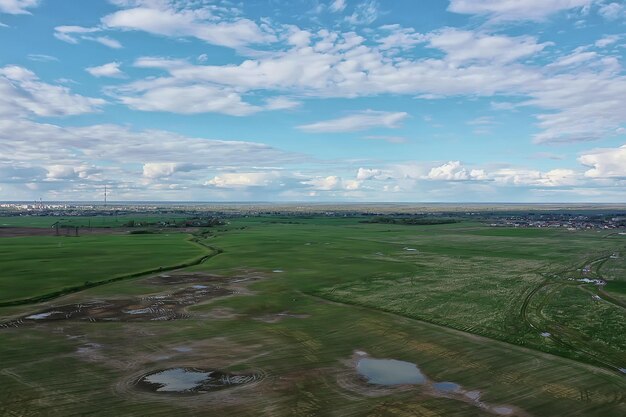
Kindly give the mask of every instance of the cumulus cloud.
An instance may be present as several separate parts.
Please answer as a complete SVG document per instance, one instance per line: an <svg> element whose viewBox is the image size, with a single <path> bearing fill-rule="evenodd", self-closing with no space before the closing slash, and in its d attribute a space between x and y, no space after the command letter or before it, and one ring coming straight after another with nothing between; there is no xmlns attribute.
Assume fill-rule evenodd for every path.
<svg viewBox="0 0 626 417"><path fill-rule="evenodd" d="M309 186L312 190L319 191L354 191L359 189L361 184L359 180L344 179L340 176L332 175L330 176L313 178L302 182L302 184Z"/></svg>
<svg viewBox="0 0 626 417"><path fill-rule="evenodd" d="M101 77L124 78L125 74L119 68L121 64L118 62L112 62L98 66L85 68L87 72L96 77Z"/></svg>
<svg viewBox="0 0 626 417"><path fill-rule="evenodd" d="M393 178L392 174L388 171L379 169L361 168L358 169L356 176L356 181L380 180L385 180Z"/></svg>
<svg viewBox="0 0 626 417"><path fill-rule="evenodd" d="M189 172L195 169L199 169L202 167L200 165L194 166L193 164L185 163L161 162L151 162L143 164L143 176L150 179L169 177L173 175L178 172Z"/></svg>
<svg viewBox="0 0 626 417"><path fill-rule="evenodd" d="M235 48L253 44L271 42L275 40L275 36L262 28L250 19L240 18L225 19L216 14L216 9L209 6L198 6L198 2L169 2L139 1L137 2L117 2L122 9L103 17L101 22L105 28L112 29L144 31L156 35L172 37L189 37L196 38L211 44Z"/></svg>
<svg viewBox="0 0 626 417"><path fill-rule="evenodd" d="M460 161L451 161L449 162L431 169L425 178L430 180L451 181L486 180L487 176L484 170L480 169L475 169L469 170L462 166Z"/></svg>
<svg viewBox="0 0 626 417"><path fill-rule="evenodd" d="M163 86L141 91L141 87L134 89L140 94L128 95L122 93L117 97L121 102L136 110L149 111L163 111L184 114L192 114L212 112L221 113L234 116L245 116L261 111L262 107L249 104L233 89L199 84L201 85L173 86ZM130 87L122 91L132 91Z"/></svg>
<svg viewBox="0 0 626 417"><path fill-rule="evenodd" d="M356 114L339 118L298 126L300 130L311 133L351 132L367 130L375 128L398 128L400 123L408 117L408 113L404 112L389 112L368 110Z"/></svg>
<svg viewBox="0 0 626 417"><path fill-rule="evenodd" d="M34 8L38 6L41 0L0 0L0 13L13 14L30 14L30 11L28 9Z"/></svg>
<svg viewBox="0 0 626 417"><path fill-rule="evenodd" d="M221 188L267 187L274 183L281 178L281 173L276 171L272 172L248 172L226 173L218 175L206 182L205 185Z"/></svg>
<svg viewBox="0 0 626 417"><path fill-rule="evenodd" d="M72 93L67 87L43 83L31 70L18 66L0 67L0 116L6 117L53 116L64 116L95 112L105 103L103 99L87 97Z"/></svg>
<svg viewBox="0 0 626 417"><path fill-rule="evenodd" d="M578 160L584 165L591 168L585 172L585 176L591 178L626 178L626 145L616 148L605 148L597 149L581 155Z"/></svg>
<svg viewBox="0 0 626 417"><path fill-rule="evenodd" d="M549 16L558 12L574 9L580 9L588 7L592 4L593 0L484 0L451 0L449 5L448 10L452 12L466 14L483 15L495 21L506 21L529 20L540 21L545 19Z"/></svg>
<svg viewBox="0 0 626 417"><path fill-rule="evenodd" d="M375 40L380 44L380 49L387 50L396 48L401 49L409 49L418 44L425 42L428 38L424 35L417 32L412 28L405 28L397 24L385 25L380 28L384 34Z"/></svg>
<svg viewBox="0 0 626 417"><path fill-rule="evenodd" d="M493 35L452 28L447 28L428 35L429 45L445 52L451 62L458 63L473 61L496 63L506 63L516 61L522 58L535 55L552 43L537 43L537 39L531 36L524 36L512 37L501 35Z"/></svg>
<svg viewBox="0 0 626 417"><path fill-rule="evenodd" d="M579 174L572 170L568 169L554 169L546 172L542 172L538 170L511 168L497 170L490 175L499 184L504 185L527 186L550 187L556 187L573 186L579 184Z"/></svg>

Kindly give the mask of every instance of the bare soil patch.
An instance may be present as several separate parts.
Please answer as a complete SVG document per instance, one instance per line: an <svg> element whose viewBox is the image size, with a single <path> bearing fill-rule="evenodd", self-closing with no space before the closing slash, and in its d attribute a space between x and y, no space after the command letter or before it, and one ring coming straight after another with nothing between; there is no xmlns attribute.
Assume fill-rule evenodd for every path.
<svg viewBox="0 0 626 417"><path fill-rule="evenodd" d="M145 282L160 285L179 285L180 287L170 292L148 295L141 297L117 299L93 300L79 303L54 306L7 321L0 323L0 328L19 327L23 325L68 320L97 322L106 321L134 322L141 321L173 320L190 318L190 314L186 311L186 307L208 301L220 297L247 292L245 285L251 281L259 279L257 275L244 277L226 277L215 275L196 273L179 273L170 275L164 274L149 278Z"/></svg>

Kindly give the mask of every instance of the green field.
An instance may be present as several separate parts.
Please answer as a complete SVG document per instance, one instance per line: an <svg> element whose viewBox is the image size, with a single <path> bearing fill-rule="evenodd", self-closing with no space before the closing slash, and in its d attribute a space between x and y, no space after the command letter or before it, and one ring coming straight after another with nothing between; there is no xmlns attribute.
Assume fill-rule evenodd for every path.
<svg viewBox="0 0 626 417"><path fill-rule="evenodd" d="M607 294L622 295L626 237L593 231L493 228L470 222L429 226L360 223L360 219L262 217L238 219L195 238L201 244L220 249L221 253L185 271L258 279L241 287L234 295L188 306L189 318L171 321L109 321L59 320L0 329L0 415L67 416L71 415L140 416L200 415L347 416L489 416L500 405L516 416L625 416L626 381L619 368L626 368L626 309L593 284L576 281L583 278L608 280ZM206 253L209 248L188 242L188 234L153 235L103 235L74 238L44 237L5 238L0 241L0 282L3 299L24 298L83 282L87 270L94 281L165 265L174 265ZM237 371L254 369L266 376L260 383L207 394L172 396L137 391L132 382L146 371L178 366L215 368ZM482 406L461 396L435 394L421 387L375 388L359 379L350 358L359 350L374 357L413 361L431 381L452 381L479 395ZM153 294L171 294L174 289L141 277L94 287L41 304L0 309L5 321L66 304ZM589 273L580 269L591 264Z"/></svg>
<svg viewBox="0 0 626 417"><path fill-rule="evenodd" d="M177 234L122 235L82 236L77 238L73 237L55 236L0 238L0 263L2 267L0 274L0 303L40 296L65 288L79 286L88 282L95 283L99 281L190 261L204 254L205 250L189 241L189 235Z"/></svg>

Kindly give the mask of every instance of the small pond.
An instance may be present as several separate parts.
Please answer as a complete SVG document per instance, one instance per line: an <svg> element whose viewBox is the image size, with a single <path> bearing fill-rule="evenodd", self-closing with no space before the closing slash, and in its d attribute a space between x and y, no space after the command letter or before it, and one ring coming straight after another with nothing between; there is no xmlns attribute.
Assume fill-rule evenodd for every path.
<svg viewBox="0 0 626 417"><path fill-rule="evenodd" d="M425 384L426 378L415 364L408 362L391 359L382 359L362 358L358 361L356 369L358 373L362 376L366 378L369 383L380 385Z"/></svg>

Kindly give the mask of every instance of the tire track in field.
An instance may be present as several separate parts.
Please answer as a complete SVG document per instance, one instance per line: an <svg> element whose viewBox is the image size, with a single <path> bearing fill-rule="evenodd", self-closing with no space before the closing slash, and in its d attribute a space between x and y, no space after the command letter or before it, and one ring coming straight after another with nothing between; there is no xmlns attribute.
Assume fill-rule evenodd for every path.
<svg viewBox="0 0 626 417"><path fill-rule="evenodd" d="M612 370L619 374L624 374L620 367L605 360L594 352L593 349L587 349L575 346L563 338L564 328L570 333L575 333L574 337L579 343L585 344L577 334L575 330L557 324L556 332L551 328L552 331L549 337L556 344L567 350L583 357L590 363L603 366ZM532 300L541 289L557 284L563 285L563 282L556 283L550 282L549 278L545 278L545 280L536 287L525 297L520 311L520 315L523 321L532 329L536 331L541 331L532 322L528 315L528 308ZM602 279L598 269L609 259L610 255L606 255L584 263L584 265L600 265L595 269L599 279ZM549 321L543 314L543 308L548 302L555 292L549 290L545 300L537 307L539 316L540 314L548 323ZM560 276L570 270L560 272L555 275Z"/></svg>

